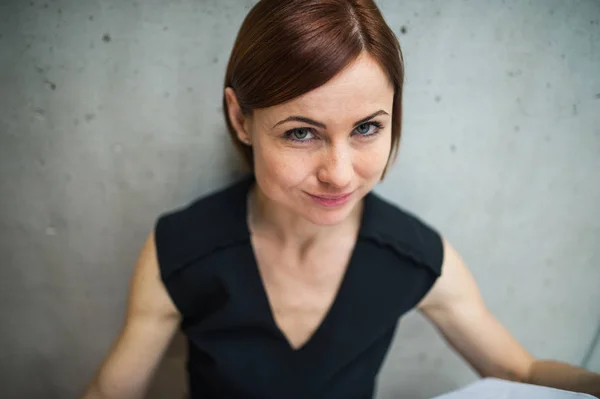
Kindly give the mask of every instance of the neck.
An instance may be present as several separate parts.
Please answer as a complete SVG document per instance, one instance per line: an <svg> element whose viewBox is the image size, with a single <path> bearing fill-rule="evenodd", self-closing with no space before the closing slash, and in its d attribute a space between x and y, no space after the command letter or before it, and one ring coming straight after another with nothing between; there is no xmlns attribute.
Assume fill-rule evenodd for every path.
<svg viewBox="0 0 600 399"><path fill-rule="evenodd" d="M359 229L362 210L362 202L360 202L345 220L337 225L323 226L317 225L270 199L261 191L259 186L255 183L250 191L248 204L249 214L249 220L253 233L265 236L274 239L283 246L292 246L304 250L310 248L315 243L326 237L332 237L344 232L350 232L354 234Z"/></svg>

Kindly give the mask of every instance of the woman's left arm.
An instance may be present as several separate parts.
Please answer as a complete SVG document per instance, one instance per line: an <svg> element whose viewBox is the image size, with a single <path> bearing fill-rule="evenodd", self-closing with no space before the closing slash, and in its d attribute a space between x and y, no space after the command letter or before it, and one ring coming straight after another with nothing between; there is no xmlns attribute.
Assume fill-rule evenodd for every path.
<svg viewBox="0 0 600 399"><path fill-rule="evenodd" d="M459 255L449 243L444 240L444 258L441 276L417 307L437 328L452 347L483 377L493 377L584 393L600 396L600 375L562 362L536 360L529 354L486 308L473 277Z"/></svg>

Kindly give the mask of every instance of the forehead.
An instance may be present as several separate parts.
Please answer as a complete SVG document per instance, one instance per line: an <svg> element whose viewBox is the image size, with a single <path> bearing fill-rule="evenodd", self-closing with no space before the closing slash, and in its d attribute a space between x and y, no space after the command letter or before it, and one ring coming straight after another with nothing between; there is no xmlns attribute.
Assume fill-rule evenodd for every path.
<svg viewBox="0 0 600 399"><path fill-rule="evenodd" d="M346 125L381 109L391 115L393 103L394 90L388 76L375 60L366 55L362 55L327 83L286 103L264 109L256 110L255 116L271 126L290 115L301 115L324 123L328 125L333 124Z"/></svg>

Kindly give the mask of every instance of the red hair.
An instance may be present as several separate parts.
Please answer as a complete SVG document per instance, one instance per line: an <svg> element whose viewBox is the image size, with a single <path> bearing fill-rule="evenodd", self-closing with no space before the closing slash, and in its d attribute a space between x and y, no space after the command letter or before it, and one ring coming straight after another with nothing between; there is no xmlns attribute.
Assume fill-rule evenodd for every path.
<svg viewBox="0 0 600 399"><path fill-rule="evenodd" d="M300 96L326 83L356 59L361 53L366 52L376 61L387 74L394 89L392 117L392 142L390 154L382 179L390 165L397 156L401 134L402 108L402 94L404 75L403 58L398 40L385 21L380 11L372 0L260 0L250 11L243 22L234 44L225 75L225 88L230 87L235 91L242 113L250 116L253 110L278 105ZM241 153L247 166L253 169L253 157L252 148L240 142L229 118L227 102L223 97L223 109L230 136L237 150Z"/></svg>

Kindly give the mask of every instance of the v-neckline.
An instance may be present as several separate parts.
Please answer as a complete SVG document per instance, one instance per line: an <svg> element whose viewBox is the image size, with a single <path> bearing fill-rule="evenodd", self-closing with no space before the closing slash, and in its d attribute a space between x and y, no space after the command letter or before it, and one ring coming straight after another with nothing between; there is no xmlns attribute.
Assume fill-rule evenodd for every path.
<svg viewBox="0 0 600 399"><path fill-rule="evenodd" d="M358 244L361 236L364 232L366 215L368 211L367 204L369 193L363 197L363 207L359 227L354 244L351 251L349 259L338 287L333 299L327 310L319 323L309 336L300 346L296 347L291 343L289 338L279 326L276 320L272 305L259 266L258 261L252 240L248 217L249 208L248 203L250 191L254 184L256 184L254 176L251 176L243 194L243 206L244 226L248 236L249 257L252 276L260 294L260 301L268 316L268 322L276 332L280 340L284 342L287 349L293 353L302 353L309 349L319 338L327 326L335 316L344 299L347 295L349 280L349 276L355 267L355 261Z"/></svg>

